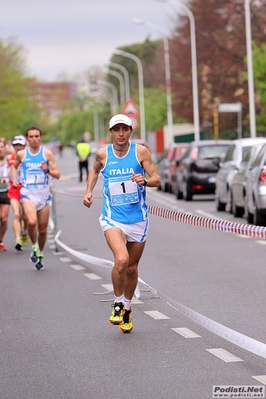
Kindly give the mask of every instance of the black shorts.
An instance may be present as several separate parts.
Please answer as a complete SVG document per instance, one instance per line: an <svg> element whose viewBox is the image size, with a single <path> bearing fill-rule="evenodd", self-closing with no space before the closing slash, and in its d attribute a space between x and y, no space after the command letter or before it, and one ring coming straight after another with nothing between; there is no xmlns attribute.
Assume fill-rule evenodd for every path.
<svg viewBox="0 0 266 399"><path fill-rule="evenodd" d="M5 192L0 192L0 204L3 204L10 205L10 201L8 197L8 193L7 191Z"/></svg>

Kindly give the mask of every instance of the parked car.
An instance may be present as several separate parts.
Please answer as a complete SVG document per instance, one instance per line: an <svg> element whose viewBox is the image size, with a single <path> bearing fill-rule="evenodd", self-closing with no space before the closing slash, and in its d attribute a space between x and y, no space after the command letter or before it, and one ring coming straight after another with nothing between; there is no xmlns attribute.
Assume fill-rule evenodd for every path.
<svg viewBox="0 0 266 399"><path fill-rule="evenodd" d="M168 191L176 195L177 193L176 175L176 171L178 167L179 162L189 145L189 143L179 143L181 144L177 144L174 150L174 154L169 164L168 171L168 178L167 182L168 186Z"/></svg>
<svg viewBox="0 0 266 399"><path fill-rule="evenodd" d="M266 226L266 142L260 149L251 167L247 172L246 179L246 201L245 208L247 217L247 221L256 225L262 226Z"/></svg>
<svg viewBox="0 0 266 399"><path fill-rule="evenodd" d="M224 161L219 170L216 177L215 199L216 209L218 211L223 211L227 210L232 213L232 209L231 188L233 179L238 170L238 168L250 147L257 144L265 142L265 138L258 137L256 138L251 138L237 139L232 141L231 145L226 154Z"/></svg>
<svg viewBox="0 0 266 399"><path fill-rule="evenodd" d="M158 161L157 167L157 171L160 177L161 181L161 186L157 189L163 191L168 192L169 187L168 184L168 170L170 163L174 157L175 153L176 144L172 144L169 148L165 149L165 150L161 156Z"/></svg>
<svg viewBox="0 0 266 399"><path fill-rule="evenodd" d="M215 184L216 176L220 163L223 159L231 143L229 140L208 140L204 141L193 141L186 150L179 163L176 172L176 178L177 186L176 190L177 199L181 199L183 198L187 201L191 201L194 194L213 194L215 191Z"/></svg>
<svg viewBox="0 0 266 399"><path fill-rule="evenodd" d="M242 161L239 166L238 170L233 179L231 187L231 196L232 212L235 217L241 217L245 214L246 194L246 180L248 171L252 168L254 160L255 160L257 155L259 151L264 144L260 143L249 148L244 156Z"/></svg>

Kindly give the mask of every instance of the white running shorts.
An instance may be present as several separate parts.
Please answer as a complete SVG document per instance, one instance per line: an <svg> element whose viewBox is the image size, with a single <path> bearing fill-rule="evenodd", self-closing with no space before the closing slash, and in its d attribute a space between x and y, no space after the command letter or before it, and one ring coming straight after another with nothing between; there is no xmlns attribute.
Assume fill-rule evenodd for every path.
<svg viewBox="0 0 266 399"><path fill-rule="evenodd" d="M51 198L50 193L48 188L46 188L35 190L30 190L23 187L22 187L20 191L21 200L23 199L27 199L35 203L38 212L40 210L50 203Z"/></svg>
<svg viewBox="0 0 266 399"><path fill-rule="evenodd" d="M146 241L149 225L149 220L144 221L132 224L124 224L113 220L103 215L101 215L99 219L100 225L103 231L104 232L111 228L118 228L123 231L125 235L128 242L139 242L141 243Z"/></svg>

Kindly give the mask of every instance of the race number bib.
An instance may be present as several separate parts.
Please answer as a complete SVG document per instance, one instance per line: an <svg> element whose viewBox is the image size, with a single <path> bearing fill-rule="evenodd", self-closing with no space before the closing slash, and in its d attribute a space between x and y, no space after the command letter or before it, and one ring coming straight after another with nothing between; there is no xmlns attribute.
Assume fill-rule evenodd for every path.
<svg viewBox="0 0 266 399"><path fill-rule="evenodd" d="M31 168L27 170L26 177L26 185L28 189L40 189L45 187L45 174L41 169L33 168L31 170Z"/></svg>
<svg viewBox="0 0 266 399"><path fill-rule="evenodd" d="M111 203L114 206L118 206L135 203L139 202L139 198L137 184L131 180L131 176L124 176L119 177L109 178L109 188Z"/></svg>

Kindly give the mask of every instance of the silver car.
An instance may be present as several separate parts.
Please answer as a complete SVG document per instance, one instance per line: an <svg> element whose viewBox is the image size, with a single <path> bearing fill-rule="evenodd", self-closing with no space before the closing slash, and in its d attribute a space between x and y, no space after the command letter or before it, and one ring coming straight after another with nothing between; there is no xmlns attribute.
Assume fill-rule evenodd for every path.
<svg viewBox="0 0 266 399"><path fill-rule="evenodd" d="M245 211L246 197L246 180L248 171L252 168L255 159L259 151L263 145L263 143L261 143L250 147L246 153L238 169L238 171L235 175L232 182L231 191L231 196L232 212L235 217L242 217Z"/></svg>
<svg viewBox="0 0 266 399"><path fill-rule="evenodd" d="M216 211L223 211L228 210L232 213L231 188L233 179L246 153L250 147L257 144L266 142L266 138L256 137L258 138L251 138L237 139L232 141L232 143L227 152L223 162L218 172L216 178L215 197Z"/></svg>
<svg viewBox="0 0 266 399"><path fill-rule="evenodd" d="M264 226L266 225L266 143L261 148L256 157L253 163L251 168L247 171L246 182L246 211L247 219L249 223L254 223L255 225Z"/></svg>

